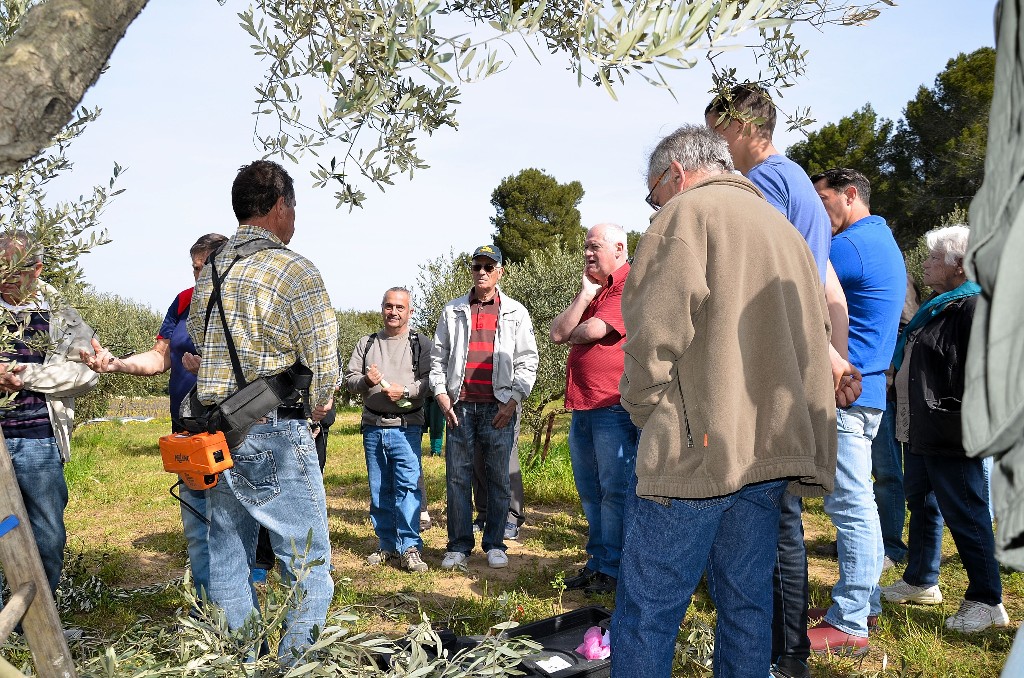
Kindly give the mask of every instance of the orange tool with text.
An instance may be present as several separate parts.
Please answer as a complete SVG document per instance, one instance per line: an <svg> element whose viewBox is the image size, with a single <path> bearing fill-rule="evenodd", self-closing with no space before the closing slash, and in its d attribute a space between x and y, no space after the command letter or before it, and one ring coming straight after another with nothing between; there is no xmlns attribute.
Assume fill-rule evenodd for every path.
<svg viewBox="0 0 1024 678"><path fill-rule="evenodd" d="M194 490L204 490L215 486L220 472L233 466L228 444L222 432L189 434L180 433L160 437L159 444L165 471L178 474L185 485Z"/></svg>

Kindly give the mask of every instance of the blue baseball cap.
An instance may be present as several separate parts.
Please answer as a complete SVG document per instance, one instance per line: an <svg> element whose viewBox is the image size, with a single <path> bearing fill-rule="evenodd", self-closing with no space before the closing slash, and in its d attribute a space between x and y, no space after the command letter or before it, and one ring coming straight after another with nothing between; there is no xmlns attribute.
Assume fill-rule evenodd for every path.
<svg viewBox="0 0 1024 678"><path fill-rule="evenodd" d="M472 259L479 257L486 257L491 259L499 265L502 265L503 258L500 250L496 247L492 245L484 245L477 248L474 251L472 255Z"/></svg>

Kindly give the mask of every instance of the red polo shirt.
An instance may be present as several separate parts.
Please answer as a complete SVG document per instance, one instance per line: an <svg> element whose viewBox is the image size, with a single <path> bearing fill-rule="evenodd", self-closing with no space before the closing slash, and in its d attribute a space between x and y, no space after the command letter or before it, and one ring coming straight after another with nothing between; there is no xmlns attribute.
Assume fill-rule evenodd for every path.
<svg viewBox="0 0 1024 678"><path fill-rule="evenodd" d="M621 299L623 287L631 266L627 262L610 276L610 284L600 290L584 312L580 322L596 317L608 324L612 329L604 338L588 344L573 344L570 349L567 365L566 409L574 410L589 410L620 404L619 382L624 370L624 354L622 348L625 337L625 329L621 311Z"/></svg>

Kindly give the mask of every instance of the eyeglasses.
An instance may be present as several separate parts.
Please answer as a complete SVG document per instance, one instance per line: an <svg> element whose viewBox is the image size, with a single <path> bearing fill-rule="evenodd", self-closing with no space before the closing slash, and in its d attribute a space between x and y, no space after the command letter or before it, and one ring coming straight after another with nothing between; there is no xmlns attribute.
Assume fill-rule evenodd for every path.
<svg viewBox="0 0 1024 678"><path fill-rule="evenodd" d="M661 205L655 202L653 196L654 192L666 176L671 166L670 164L661 174L645 198L645 202L654 210L657 211L660 209Z"/></svg>
<svg viewBox="0 0 1024 678"><path fill-rule="evenodd" d="M489 263L487 264L472 264L471 268L473 272L479 272L482 270L489 274L495 270L497 264Z"/></svg>

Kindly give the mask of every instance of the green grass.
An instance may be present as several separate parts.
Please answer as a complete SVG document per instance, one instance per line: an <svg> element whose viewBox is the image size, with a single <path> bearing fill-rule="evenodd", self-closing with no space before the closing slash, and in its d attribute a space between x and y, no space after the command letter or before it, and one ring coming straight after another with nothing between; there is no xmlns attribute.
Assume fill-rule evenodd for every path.
<svg viewBox="0 0 1024 678"><path fill-rule="evenodd" d="M560 418L546 460L527 459L528 441L522 440L523 476L529 518L520 543L522 551L504 579L493 579L487 569L447 573L435 567L444 543L445 463L441 457L424 457L423 462L432 516L439 526L425 534L430 571L417 576L388 567L368 568L361 559L376 546L367 513L368 491L357 411L344 411L331 435L325 482L330 502L329 529L335 553L335 608L350 607L360 615L353 630L400 634L426 614L435 624L466 635L485 634L492 625L509 620L529 622L587 604L614 605L613 595L591 599L559 589L559 578L572 575L585 559L586 525L575 490L566 439L567 418ZM170 427L167 419L149 423L105 423L79 427L74 437L72 462L65 467L71 498L66 517L70 539L69 576L92 608L67 612L65 623L83 627L97 638L96 651L142 620L170 620L188 601L179 588L160 585L181 578L185 564L178 503L166 493L173 477L163 471L156 440ZM946 631L943 619L955 611L968 582L947 531L940 584L947 603L935 607L884 605L880 629L871 636L872 650L866 659L814 658L812 668L817 677L862 676L942 678L948 676L997 677L1013 639L1013 628L966 636ZM708 642L716 615L703 585L696 593L679 637L674 676L707 676ZM811 601L816 606L827 605L837 573L836 561L822 554L835 535L819 499L806 501L805 526L811 558ZM1024 617L1024 574L1002 572L1005 602L1014 625ZM22 648L3 648L3 655L22 665L27 656ZM885 573L882 584L890 584L903 573L900 567Z"/></svg>

